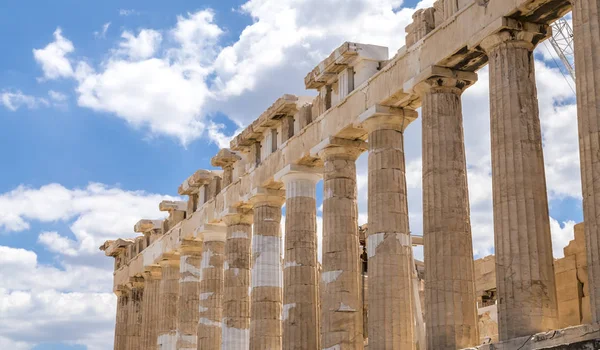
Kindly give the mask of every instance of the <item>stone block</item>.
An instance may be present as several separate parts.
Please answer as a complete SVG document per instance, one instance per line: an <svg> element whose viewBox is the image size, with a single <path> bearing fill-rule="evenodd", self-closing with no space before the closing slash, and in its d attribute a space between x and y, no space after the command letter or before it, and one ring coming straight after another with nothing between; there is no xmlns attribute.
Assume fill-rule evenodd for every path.
<svg viewBox="0 0 600 350"><path fill-rule="evenodd" d="M571 326L575 326L581 324L580 299L576 298L571 300L565 301L559 301L558 305L559 317L559 328L565 328Z"/></svg>
<svg viewBox="0 0 600 350"><path fill-rule="evenodd" d="M591 324L592 322L591 310L590 303L590 297L588 296L584 296L581 300L581 313L582 318L581 323L584 324Z"/></svg>
<svg viewBox="0 0 600 350"><path fill-rule="evenodd" d="M570 270L556 274L556 281L557 299L559 302L573 300L578 299L580 295L579 288L579 282L577 278L577 271L573 269L574 270Z"/></svg>

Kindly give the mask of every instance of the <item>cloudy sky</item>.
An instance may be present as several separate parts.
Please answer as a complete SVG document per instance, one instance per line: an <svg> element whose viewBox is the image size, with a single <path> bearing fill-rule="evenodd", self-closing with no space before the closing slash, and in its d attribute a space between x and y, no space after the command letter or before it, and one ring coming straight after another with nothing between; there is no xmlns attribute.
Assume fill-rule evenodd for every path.
<svg viewBox="0 0 600 350"><path fill-rule="evenodd" d="M210 168L209 160L242 127L248 124L283 94L315 95L303 89L303 76L344 40L389 46L392 56L404 43L404 29L416 7L430 6L433 0L311 0L209 0L135 1L4 1L0 7L0 35L4 52L0 57L0 147L3 157L0 178L0 349L95 349L112 349L115 298L111 292L113 262L97 249L107 239L135 237L131 227L139 218L159 218L158 202L176 197L177 186L197 169ZM555 257L572 237L572 224L582 221L575 102L571 81L565 80L545 43L536 50L536 64ZM475 253L479 257L493 253L488 86L487 68L479 72L480 82L465 93L463 104ZM421 234L421 132L419 120L407 129L406 142L412 233ZM366 156L359 158L360 220L366 223Z"/></svg>

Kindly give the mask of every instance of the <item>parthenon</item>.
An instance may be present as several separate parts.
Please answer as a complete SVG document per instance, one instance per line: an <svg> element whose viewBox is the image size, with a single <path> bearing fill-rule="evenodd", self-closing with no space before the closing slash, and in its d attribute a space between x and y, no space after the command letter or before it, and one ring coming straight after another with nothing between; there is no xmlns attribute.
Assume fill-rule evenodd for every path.
<svg viewBox="0 0 600 350"><path fill-rule="evenodd" d="M162 202L159 209L168 213L166 220L141 219L135 226L138 238L108 241L100 248L115 259L114 290L118 298L115 332L115 350L174 349L223 350L270 349L300 350L389 349L600 349L600 182L600 0L437 0L433 7L418 10L406 30L406 45L391 57L386 47L346 41L305 77L305 88L317 91L317 97L283 95L211 159L216 170L198 170L179 185L178 193L188 201ZM552 34L549 24L571 12L573 17L584 220L570 253L558 264L552 254L549 214L533 54L534 48ZM489 65L495 258L474 267L461 98L461 94L478 81L477 70ZM422 123L423 237L410 235L403 139L420 109ZM356 158L368 151L368 224L358 222ZM584 260L588 310L581 311L581 298L567 297L560 284L579 272ZM482 338L481 309L493 304L497 314L497 338ZM317 182L323 181L323 245L317 246ZM495 276L483 290L493 292L482 297L475 280L482 266L493 266ZM563 322L573 300L579 313L574 322ZM414 261L412 246L424 245L424 262ZM285 207L285 231L281 231L282 207Z"/></svg>

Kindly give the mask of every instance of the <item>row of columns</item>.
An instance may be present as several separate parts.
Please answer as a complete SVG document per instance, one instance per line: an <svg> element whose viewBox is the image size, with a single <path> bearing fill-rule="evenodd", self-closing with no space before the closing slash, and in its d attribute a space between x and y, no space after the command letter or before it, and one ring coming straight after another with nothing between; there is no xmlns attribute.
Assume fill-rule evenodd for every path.
<svg viewBox="0 0 600 350"><path fill-rule="evenodd" d="M289 166L274 176L284 184L286 213L285 260L281 261L281 235L279 228L284 193L274 190L258 190L249 201L253 209L230 209L223 218L227 226L226 241L204 241L204 247L181 251L180 259L164 259L159 271L148 271L145 290L135 283L119 291L115 349L136 349L133 340L140 336L158 339L159 348L237 349L359 349L363 347L356 189L356 159L368 146L363 142L330 138L312 151L323 160L324 169ZM501 341L556 328L557 308L544 165L533 56L533 48L548 33L545 26L519 23L485 39L480 45L489 58L494 230L497 270L499 328ZM466 163L460 94L477 80L475 74L436 68L415 87L422 100L423 138L423 230L425 246L427 347L431 349L454 349L472 346L478 342ZM359 117L368 134L369 231L366 243L369 262L368 324L369 346L374 349L415 349L414 297L411 284L413 266L409 226L403 136L404 130L417 115L413 110L375 106ZM596 210L600 195L600 182L593 175L600 163L600 129L598 123L597 63L600 47L585 42L600 42L599 4L594 0L574 1L575 46L578 71L577 87L583 188L590 284L600 286L600 232ZM324 179L323 212L323 262L320 274L317 263L316 210L316 185L323 173ZM590 294L594 321L600 320L600 292ZM145 311L158 299L158 312L139 313L142 298Z"/></svg>

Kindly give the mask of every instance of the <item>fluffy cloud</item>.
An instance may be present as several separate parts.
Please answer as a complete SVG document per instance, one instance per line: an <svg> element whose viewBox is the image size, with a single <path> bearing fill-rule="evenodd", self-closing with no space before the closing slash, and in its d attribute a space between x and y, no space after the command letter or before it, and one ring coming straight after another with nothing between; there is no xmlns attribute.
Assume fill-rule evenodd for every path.
<svg viewBox="0 0 600 350"><path fill-rule="evenodd" d="M65 78L72 77L74 73L71 63L67 55L75 50L72 42L64 37L63 37L61 28L57 28L54 34L54 41L42 49L34 49L33 52L35 60L40 64L44 73L44 78L49 79Z"/></svg>
<svg viewBox="0 0 600 350"><path fill-rule="evenodd" d="M158 209L158 203L164 199L176 199L172 197L146 193L142 191L128 191L95 183L93 183L82 189L70 189L58 184L51 184L37 188L32 188L21 186L9 192L0 195L0 229L9 232L16 232L29 229L32 222L49 223L57 221L67 223L71 230L75 240L54 232L45 232L40 235L39 242L53 251L59 252L61 248L66 248L65 255L70 256L97 254L99 246L107 239L126 238L134 235L132 231L133 225L141 218L156 218L165 216Z"/></svg>
<svg viewBox="0 0 600 350"><path fill-rule="evenodd" d="M31 251L0 246L0 275L4 288L0 288L0 346L4 349L29 349L39 342L58 342L87 345L89 349L108 349L112 342L112 323L114 316L115 298L110 292L112 283L110 273L106 270L88 267L65 265L60 268L38 263L36 254Z"/></svg>
<svg viewBox="0 0 600 350"><path fill-rule="evenodd" d="M122 37L124 39L119 45L120 49L116 52L122 53L129 57L132 60L137 60L146 59L153 56L158 48L162 40L162 36L158 31L144 29L140 31L138 35L136 36L127 31L123 32Z"/></svg>
<svg viewBox="0 0 600 350"><path fill-rule="evenodd" d="M11 111L17 111L20 107L25 107L29 109L35 109L39 107L45 107L51 105L47 99L24 94L21 90L17 90L15 91L0 91L0 105Z"/></svg>
<svg viewBox="0 0 600 350"><path fill-rule="evenodd" d="M392 55L404 42L404 27L410 23L414 9L400 8L402 0L360 0L332 2L288 0L251 0L241 6L240 11L254 19L254 23L245 28L235 43L222 47L219 40L225 31L214 22L214 12L209 9L178 16L176 25L169 30L141 29L137 35L125 30L117 47L108 54L104 62L96 67L89 64L89 60L69 60L68 54L74 50L73 44L62 36L59 28L55 34L55 40L45 48L34 51L47 79L71 77L77 81L78 105L116 115L134 127L148 129L151 133L174 137L186 144L202 136L219 145L226 145L232 135L217 132L211 116L219 112L227 115L238 125L247 124L255 118L275 99L285 92L303 92L302 77L335 46L346 40L359 41L390 46ZM418 8L431 4L431 0L419 2ZM334 10L339 15L333 17L323 15Z"/></svg>
<svg viewBox="0 0 600 350"><path fill-rule="evenodd" d="M0 291L0 348L13 349L30 349L41 342L49 342L86 345L89 350L109 349L112 345L114 321L115 298L112 292L112 262L97 249L106 239L134 237L133 226L140 218L157 218L165 215L158 211L158 203L164 199L173 200L177 198L138 191L126 191L121 189L93 183L82 189L69 189L56 183L36 188L21 186L0 196L0 230L6 234L28 230L34 222L39 225L60 222L67 224L71 232L44 231L39 234L37 243L56 256L53 265L40 263L36 253L29 250L0 246L0 278L3 282Z"/></svg>

